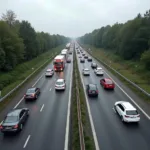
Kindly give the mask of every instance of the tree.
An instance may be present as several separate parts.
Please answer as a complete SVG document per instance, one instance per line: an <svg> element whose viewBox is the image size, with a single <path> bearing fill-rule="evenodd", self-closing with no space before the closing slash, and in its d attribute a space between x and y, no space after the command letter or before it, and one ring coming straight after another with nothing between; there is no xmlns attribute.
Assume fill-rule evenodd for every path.
<svg viewBox="0 0 150 150"><path fill-rule="evenodd" d="M8 23L9 26L11 27L14 23L17 16L16 15L12 10L8 10L7 9L6 14L2 14L2 20Z"/></svg>
<svg viewBox="0 0 150 150"><path fill-rule="evenodd" d="M146 69L150 70L150 50L149 50L147 51L146 51L142 54L141 59L141 60L145 66Z"/></svg>

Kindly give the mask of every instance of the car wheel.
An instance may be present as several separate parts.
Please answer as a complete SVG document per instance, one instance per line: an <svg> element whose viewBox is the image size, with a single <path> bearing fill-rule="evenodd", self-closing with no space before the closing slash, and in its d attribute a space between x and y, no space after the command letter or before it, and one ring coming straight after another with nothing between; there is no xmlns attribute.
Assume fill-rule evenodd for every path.
<svg viewBox="0 0 150 150"><path fill-rule="evenodd" d="M21 132L23 128L23 124L21 124L20 126L20 130Z"/></svg>
<svg viewBox="0 0 150 150"><path fill-rule="evenodd" d="M36 99L39 97L36 95L35 98Z"/></svg>

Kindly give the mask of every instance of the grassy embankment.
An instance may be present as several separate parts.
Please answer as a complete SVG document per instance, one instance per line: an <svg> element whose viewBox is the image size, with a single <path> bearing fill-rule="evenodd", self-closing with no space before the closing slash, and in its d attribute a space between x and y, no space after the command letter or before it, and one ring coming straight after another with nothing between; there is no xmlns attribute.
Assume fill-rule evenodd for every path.
<svg viewBox="0 0 150 150"><path fill-rule="evenodd" d="M17 67L11 71L7 73L0 73L0 86L4 86L3 90L2 91L2 97L14 88L19 84L28 76L41 65L45 63L47 60L47 63L36 72L32 75L32 76L28 81L28 82L43 68L49 63L52 61L54 54L60 52L62 48L63 50L64 45L61 45L61 46L54 48L50 50L49 51L42 54L36 58L35 58L32 60L19 65ZM0 110L2 110L4 106L8 104L8 103L14 95L15 97L16 92L13 93L13 94L4 101L0 103Z"/></svg>
<svg viewBox="0 0 150 150"><path fill-rule="evenodd" d="M93 47L89 45L84 45L85 48L90 48L92 51L92 56L94 56L97 60L101 60L101 62L105 62L106 63L123 75L130 80L142 88L149 93L150 93L150 83L149 79L150 75L150 71L144 69L144 66L139 62L129 61L121 59L121 57L117 55L116 55L111 51ZM126 81L121 77L113 71L107 67L107 69L117 76L121 81L129 87L135 92L143 99L149 102L150 102L150 98L144 94L136 88Z"/></svg>
<svg viewBox="0 0 150 150"><path fill-rule="evenodd" d="M74 66L73 79L77 78L78 84L79 94L81 111L81 115L83 127L84 136L85 144L85 149L88 150L94 150L95 148L94 142L91 129L88 113L84 91L83 86L81 82L79 71L77 63L76 57L75 55L74 62ZM76 93L77 95L76 86L75 80L73 80L73 86L72 103L72 128L73 126L72 131L72 148L73 150L77 150L80 149L80 145L79 132L78 126L77 109L77 98ZM77 74L76 78L75 76L75 71Z"/></svg>

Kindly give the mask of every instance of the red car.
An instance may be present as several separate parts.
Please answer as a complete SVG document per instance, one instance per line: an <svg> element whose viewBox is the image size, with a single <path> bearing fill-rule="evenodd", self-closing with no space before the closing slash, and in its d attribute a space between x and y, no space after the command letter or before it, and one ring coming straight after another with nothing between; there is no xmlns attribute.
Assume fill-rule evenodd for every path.
<svg viewBox="0 0 150 150"><path fill-rule="evenodd" d="M103 89L114 89L115 87L115 85L113 81L109 78L105 78L100 80L100 84L105 88Z"/></svg>

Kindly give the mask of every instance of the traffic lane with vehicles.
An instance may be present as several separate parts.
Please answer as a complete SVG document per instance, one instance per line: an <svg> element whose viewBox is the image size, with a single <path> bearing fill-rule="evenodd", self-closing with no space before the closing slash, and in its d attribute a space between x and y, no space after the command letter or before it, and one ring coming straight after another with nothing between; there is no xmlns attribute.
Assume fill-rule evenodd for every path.
<svg viewBox="0 0 150 150"><path fill-rule="evenodd" d="M135 93L128 87L124 84L114 75L104 67L104 65L100 63L94 58L92 56L93 61L97 63L98 65L101 64L100 65L104 70L107 74L109 74L108 78L109 77L113 78L114 81L117 82L118 85L129 95L130 95L131 98L145 111L150 121L150 111L149 106L150 108L150 103L147 102L143 100ZM88 54L82 47L82 49L86 55L90 56L89 52ZM110 65L111 67L111 62Z"/></svg>
<svg viewBox="0 0 150 150"><path fill-rule="evenodd" d="M31 99L31 103L29 100L26 104L24 100L19 104L18 108L21 107L26 107L30 109L30 116L26 123L22 132L15 136L11 137L11 136L6 136L8 137L2 136L4 135L0 133L0 142L1 148L2 150L12 149L19 149L23 148L23 144L24 144L28 136L31 135L30 139L32 139L33 136L36 137L36 133L41 131L38 129L37 128L42 125L40 125L40 122L45 122L51 126L51 120L49 123L49 118L46 118L46 120L41 120L45 117L41 117L39 116L46 113L44 111L47 109L45 108L50 109L52 112L56 110L51 108L53 105L53 102L55 102L54 106L58 106L55 104L58 103L56 99L62 98L57 96L57 93L54 93L54 87L56 79L60 77L65 77L67 85L69 85L69 75L71 71L71 64L66 64L66 67L64 73L60 73L55 74L52 78L46 78L42 79L45 81L39 81L36 86L40 87L41 89L41 94L37 100L33 101ZM62 120L60 117L59 119L60 123L57 125L58 129L56 130L53 128L51 132L53 131L57 131L60 132L60 130L59 129L64 130L65 133L65 128L62 128L65 126L64 121L67 121L63 118L68 115L62 113L67 111L67 108L66 110L67 105L66 103L69 97L65 95L68 93L68 90L66 90L64 94L64 95L60 95L64 98L61 99L64 101L61 105L59 110L61 110L57 112L62 115ZM53 117L53 119L56 119L56 113L52 113L52 117L50 119ZM53 137L53 135L58 136L59 138L59 134L55 134L56 133L50 135ZM48 139L47 143L54 146L54 144L49 142L49 140ZM60 146L62 146L61 141L59 145ZM64 139L64 137L62 137L62 142ZM43 129L45 129L43 125L42 124ZM48 102L49 104L47 105L46 103ZM69 88L69 87L70 86L66 87ZM14 139L12 140L11 138L12 138ZM38 140L41 141L41 140L42 139ZM63 97L66 96L65 98ZM53 100L55 99L56 101ZM43 106L44 103L44 108ZM41 111L42 109L42 113Z"/></svg>
<svg viewBox="0 0 150 150"><path fill-rule="evenodd" d="M93 120L100 148L103 150L108 149L117 150L115 149L129 150L136 149L140 150L142 148L146 150L150 149L150 144L148 139L150 138L150 132L149 127L150 123L148 119L138 110L140 114L141 118L141 120L138 126L135 122L135 124L123 124L118 116L113 109L114 103L121 100L130 101L117 86L114 90L115 91L109 90L104 90L100 84L99 80L103 77L97 76L95 75L94 70L90 67L91 63L86 60L84 64L80 63L79 59L78 58L79 68L81 73L83 68L88 68L92 71L90 71L90 76L84 77L82 74L83 82L84 80L84 85L91 83L97 84L98 90L99 90L99 94L98 98L88 98L89 103ZM108 76L104 73L104 78L105 77L109 77Z"/></svg>

